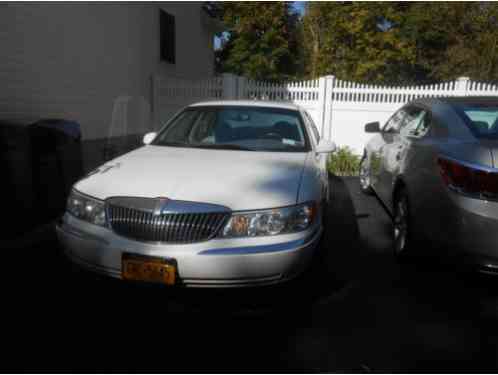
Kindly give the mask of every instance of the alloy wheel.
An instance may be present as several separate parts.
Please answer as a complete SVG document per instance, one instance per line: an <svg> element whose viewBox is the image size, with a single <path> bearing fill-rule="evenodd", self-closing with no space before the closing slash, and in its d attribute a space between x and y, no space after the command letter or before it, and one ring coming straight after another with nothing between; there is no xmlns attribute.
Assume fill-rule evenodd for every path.
<svg viewBox="0 0 498 375"><path fill-rule="evenodd" d="M366 191L371 188L370 187L370 173L367 167L366 166L365 160L364 158L360 164L359 176L361 188L365 191Z"/></svg>
<svg viewBox="0 0 498 375"><path fill-rule="evenodd" d="M406 247L408 230L408 209L406 199L405 197L401 197L396 203L394 217L394 246L395 254L398 255L404 251Z"/></svg>

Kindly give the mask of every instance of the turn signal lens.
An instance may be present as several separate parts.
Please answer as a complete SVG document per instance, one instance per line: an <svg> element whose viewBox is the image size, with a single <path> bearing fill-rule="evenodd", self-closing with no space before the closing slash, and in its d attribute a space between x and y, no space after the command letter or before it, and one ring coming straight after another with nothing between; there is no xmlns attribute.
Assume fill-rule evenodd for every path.
<svg viewBox="0 0 498 375"><path fill-rule="evenodd" d="M481 199L498 199L498 172L491 171L484 168L480 168L476 166L472 167L457 161L448 159L440 156L437 161L440 169L441 176L448 188L459 193L472 196Z"/></svg>

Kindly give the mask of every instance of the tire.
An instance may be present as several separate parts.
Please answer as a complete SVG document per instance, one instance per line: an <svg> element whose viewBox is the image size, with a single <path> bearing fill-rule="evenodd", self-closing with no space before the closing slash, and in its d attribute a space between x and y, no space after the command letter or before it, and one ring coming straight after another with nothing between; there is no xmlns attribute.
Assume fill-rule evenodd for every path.
<svg viewBox="0 0 498 375"><path fill-rule="evenodd" d="M395 194L393 202L393 252L396 259L401 259L406 258L406 256L410 254L414 244L411 226L410 205L408 195L404 188L400 188Z"/></svg>
<svg viewBox="0 0 498 375"><path fill-rule="evenodd" d="M360 188L363 193L367 195L372 195L373 191L371 185L370 171L368 167L366 153L361 160L360 163L359 170Z"/></svg>
<svg viewBox="0 0 498 375"><path fill-rule="evenodd" d="M324 245L328 244L330 232L328 229L329 220L329 216L330 202L325 199L322 204L323 205L322 220L323 232L321 237L319 243L318 247L315 252L313 262L323 265L326 257L326 250Z"/></svg>

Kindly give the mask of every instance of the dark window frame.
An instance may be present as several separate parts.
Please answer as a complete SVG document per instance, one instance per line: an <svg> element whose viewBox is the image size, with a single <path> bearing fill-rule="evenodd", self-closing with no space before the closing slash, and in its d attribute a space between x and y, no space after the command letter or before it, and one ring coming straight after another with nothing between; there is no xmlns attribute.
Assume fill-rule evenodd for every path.
<svg viewBox="0 0 498 375"><path fill-rule="evenodd" d="M175 16L167 12L162 9L159 9L160 35L160 60L172 64L176 64L176 27Z"/></svg>

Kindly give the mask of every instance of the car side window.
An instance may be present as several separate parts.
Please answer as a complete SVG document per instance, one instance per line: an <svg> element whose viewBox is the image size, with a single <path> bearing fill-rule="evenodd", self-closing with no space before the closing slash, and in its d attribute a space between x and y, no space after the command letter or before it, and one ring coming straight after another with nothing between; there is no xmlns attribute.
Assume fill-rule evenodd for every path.
<svg viewBox="0 0 498 375"><path fill-rule="evenodd" d="M415 136L416 136L420 138L426 135L429 131L431 127L432 121L432 116L430 111L426 111L426 113L424 117L416 130L416 132Z"/></svg>
<svg viewBox="0 0 498 375"><path fill-rule="evenodd" d="M311 116L306 112L304 112L309 124L311 128L315 139L317 144L320 140L320 135L316 126Z"/></svg>
<svg viewBox="0 0 498 375"><path fill-rule="evenodd" d="M430 119L429 112L421 108L412 107L408 110L406 115L402 123L400 131L400 135L415 137L419 138L423 136L427 133L429 127Z"/></svg>
<svg viewBox="0 0 498 375"><path fill-rule="evenodd" d="M406 115L406 110L407 109L403 108L399 110L388 120L381 132L388 133L398 133L403 120Z"/></svg>
<svg viewBox="0 0 498 375"><path fill-rule="evenodd" d="M400 134L406 136L412 135L418 126L425 115L425 111L419 108L413 107L407 108L406 114L401 124L400 129Z"/></svg>

